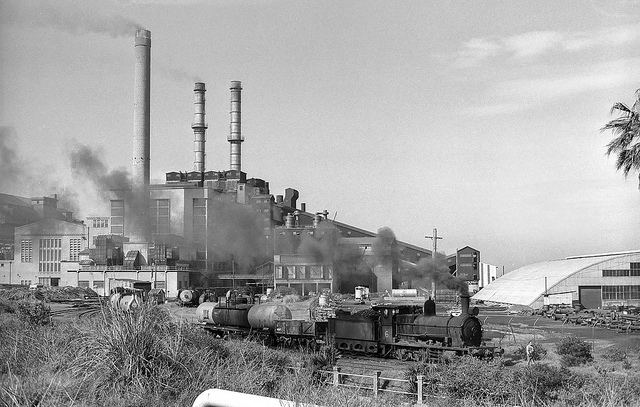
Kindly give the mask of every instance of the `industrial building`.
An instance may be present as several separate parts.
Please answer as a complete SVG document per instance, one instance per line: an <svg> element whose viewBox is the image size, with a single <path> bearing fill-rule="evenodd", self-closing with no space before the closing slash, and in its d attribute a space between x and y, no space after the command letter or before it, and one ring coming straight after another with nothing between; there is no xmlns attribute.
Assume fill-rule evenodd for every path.
<svg viewBox="0 0 640 407"><path fill-rule="evenodd" d="M585 308L600 308L613 305L640 306L640 251L627 252L599 254L564 258L560 260L547 261L525 266L510 272L496 279L473 296L473 299L496 303L525 305L534 308L539 308L547 304L571 304L578 300Z"/></svg>
<svg viewBox="0 0 640 407"><path fill-rule="evenodd" d="M84 224L73 220L70 213L55 211L58 222L42 222L42 217L26 216L22 227L11 238L15 260L8 265L12 273L11 282L17 282L85 286L105 295L114 286L131 286L166 289L168 296L175 296L179 289L189 287L230 287L247 284L265 287L287 287L302 293L326 289L351 291L354 285L368 285L373 291L412 286L413 282L404 272L423 258L432 256L431 251L396 240L391 243L393 255L379 256L373 252L378 234L328 219L326 210L321 213L307 212L305 203L298 204L299 192L288 187L282 195L272 195L268 182L261 178L250 177L242 171L241 82L232 80L230 88L229 164L214 170L206 160L206 85L200 81L194 84L194 114L192 123L194 160L191 171L176 170L167 172L164 183L150 184L150 105L151 33L139 28L134 39L135 64L133 137L131 183L110 191L109 213L94 213L84 219ZM23 242L31 241L31 261L22 261L29 248ZM44 198L40 204L44 209L53 204ZM2 262L0 274L3 283L6 267Z"/></svg>

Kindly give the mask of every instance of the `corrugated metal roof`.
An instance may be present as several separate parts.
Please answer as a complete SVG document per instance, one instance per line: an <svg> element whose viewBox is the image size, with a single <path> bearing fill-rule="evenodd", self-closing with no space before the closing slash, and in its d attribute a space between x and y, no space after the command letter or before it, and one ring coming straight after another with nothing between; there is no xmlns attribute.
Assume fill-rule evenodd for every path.
<svg viewBox="0 0 640 407"><path fill-rule="evenodd" d="M525 266L508 273L494 281L474 295L473 299L500 303L526 305L530 307L545 291L545 276L547 280L546 285L549 289L573 274L593 265L625 255L621 253L612 253L612 254L589 257L587 256L542 262Z"/></svg>

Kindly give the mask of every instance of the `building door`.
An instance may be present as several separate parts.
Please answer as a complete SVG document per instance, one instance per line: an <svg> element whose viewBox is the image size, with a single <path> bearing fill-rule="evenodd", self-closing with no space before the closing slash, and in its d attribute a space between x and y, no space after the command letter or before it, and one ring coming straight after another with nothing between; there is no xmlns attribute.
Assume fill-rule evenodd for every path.
<svg viewBox="0 0 640 407"><path fill-rule="evenodd" d="M580 303L586 308L591 309L602 308L602 292L601 286L579 286L579 297Z"/></svg>

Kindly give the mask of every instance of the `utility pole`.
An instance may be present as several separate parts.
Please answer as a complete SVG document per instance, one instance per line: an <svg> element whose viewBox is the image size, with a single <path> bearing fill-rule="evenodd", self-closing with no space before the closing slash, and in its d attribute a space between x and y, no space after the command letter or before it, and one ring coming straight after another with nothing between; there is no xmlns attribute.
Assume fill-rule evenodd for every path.
<svg viewBox="0 0 640 407"><path fill-rule="evenodd" d="M443 237L438 236L437 232L437 228L433 228L433 235L431 236L425 236L425 238L432 239L433 243L432 260L433 258L434 262L437 254L437 240L439 239L443 239ZM436 299L436 286L435 281L433 278L431 287L432 295L434 302Z"/></svg>

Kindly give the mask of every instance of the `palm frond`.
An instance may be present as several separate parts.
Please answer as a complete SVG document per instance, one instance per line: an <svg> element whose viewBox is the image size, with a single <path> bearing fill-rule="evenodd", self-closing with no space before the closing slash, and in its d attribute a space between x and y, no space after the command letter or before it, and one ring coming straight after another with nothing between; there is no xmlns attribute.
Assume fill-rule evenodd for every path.
<svg viewBox="0 0 640 407"><path fill-rule="evenodd" d="M610 114L612 114L616 111L620 111L626 113L626 114L630 114L632 111L628 106L623 103L619 102L616 102L612 107L610 111Z"/></svg>

